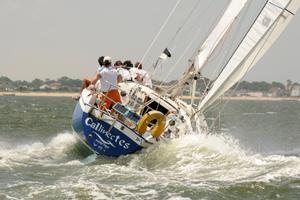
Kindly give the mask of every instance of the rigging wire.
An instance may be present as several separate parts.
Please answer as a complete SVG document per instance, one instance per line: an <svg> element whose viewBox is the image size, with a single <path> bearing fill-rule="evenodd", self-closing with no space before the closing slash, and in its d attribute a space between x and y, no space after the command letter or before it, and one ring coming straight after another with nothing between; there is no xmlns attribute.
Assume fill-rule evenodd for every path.
<svg viewBox="0 0 300 200"><path fill-rule="evenodd" d="M192 44L196 41L200 33L200 29L198 29L198 30L194 37L189 43L183 52L177 60L175 64L173 65L172 66L169 70L167 74L159 86L160 87L163 83L164 82L168 79L171 73L175 71L174 70L177 65L182 59L187 52L190 48Z"/></svg>
<svg viewBox="0 0 300 200"><path fill-rule="evenodd" d="M198 0L191 10L188 15L185 19L182 24L177 30L176 32L167 45L167 47L171 46L172 42L173 44L179 34L182 30L183 28L187 23L190 19L193 14L199 5L201 1L202 0Z"/></svg>
<svg viewBox="0 0 300 200"><path fill-rule="evenodd" d="M172 46L170 45L175 44L175 41L177 37L182 31L184 26L185 26L192 16L194 12L195 12L201 1L202 0L198 0L191 10L190 11L185 19L181 24L171 39L168 43L165 49L166 50L171 50L171 52L175 51L176 46ZM164 63L160 61L163 61L159 58L158 58L155 63L154 65L153 63L154 69L151 74L152 75L156 74L158 67L158 66L162 67L162 63ZM204 9L204 13L206 10L208 9ZM203 12L199 12L200 14ZM191 30L190 32L192 32Z"/></svg>
<svg viewBox="0 0 300 200"><path fill-rule="evenodd" d="M253 4L254 0L247 4L246 10L243 14L241 18L241 22L246 16L246 14L249 10L251 5ZM208 91L212 86L213 79L209 79L209 80L206 87L205 87L204 91ZM233 52L231 57L233 56L236 50L234 51L225 51L227 52L224 57L226 58L232 52ZM237 35L241 28L241 26L239 26L233 34L233 35ZM200 97L199 105L202 101L208 93L206 93L206 95L203 95L201 99ZM213 75L217 73L217 67L212 74L214 74ZM231 43L231 49L235 48L234 47L233 43ZM225 58L223 63L224 63L223 67L224 69L227 63L225 65ZM246 34L248 33L252 26L252 24L246 33ZM195 112L194 115L199 112L199 110ZM224 47L224 44L223 44L221 48ZM262 9L261 9L259 13L261 13ZM206 111L210 110L211 109L207 109ZM241 43L243 39L239 42ZM258 17L257 15L256 19ZM221 66L223 65L221 64L220 64ZM216 77L215 81L217 79ZM237 49L236 47L235 49ZM205 113L204 111L203 113ZM211 59L210 60L211 62Z"/></svg>
<svg viewBox="0 0 300 200"><path fill-rule="evenodd" d="M147 49L144 54L140 62L143 63L144 60L147 55L153 46L159 36L167 24L169 20L175 11L181 1L182 0L177 0L176 4L174 6L169 14L165 20L163 24L156 35L155 36Z"/></svg>
<svg viewBox="0 0 300 200"><path fill-rule="evenodd" d="M219 18L215 18L214 22L211 25L208 30L206 34L205 34L207 37L204 37L205 40L208 36L210 34L215 26L215 25L217 22ZM193 59L198 53L198 47L192 56L191 56L189 60L193 60ZM226 7L223 9L222 9L220 13L224 13L226 9ZM179 63L180 60L176 62L172 69L176 67L175 66ZM170 71L167 76L164 80L165 80L169 77L170 73ZM203 41L201 42L199 43L202 44L203 44L204 41ZM209 6L208 8L204 11L208 11ZM211 3L210 6L212 5ZM181 60L181 57L180 58Z"/></svg>
<svg viewBox="0 0 300 200"><path fill-rule="evenodd" d="M234 54L233 47L234 49L234 46L233 41L229 47L230 50L226 51L226 53L222 56L223 58L218 65L220 66L220 67L216 67L214 71L212 72L210 76L212 77L216 77L217 78L210 78L208 83L207 86L204 91L206 91L210 88L213 86L211 85L214 80L216 80L219 75L217 76L216 75L219 69L222 65L224 69L226 65L226 60L225 58L229 57L230 53L233 52L232 54ZM248 6L244 9L246 10L242 15L240 20L243 21L244 18L245 20L246 14L250 9L250 5L254 2L253 1L250 3L246 5ZM238 32L241 30L241 26L237 26L239 27L234 31L235 32L231 35L236 36L237 36ZM219 51L221 52L222 48L224 48L225 42L225 37L222 44L222 45ZM208 62L210 62L215 59L215 57L211 57ZM203 96L200 101L204 99L205 96ZM228 31L227 37L228 37L230 33ZM222 61L223 59L223 63ZM220 72L219 73L220 75Z"/></svg>
<svg viewBox="0 0 300 200"><path fill-rule="evenodd" d="M178 29L176 33L175 33L173 37L170 41L167 47L171 46L172 43L175 43L175 40L179 34L184 28L183 28L191 18L194 12L195 12L201 1L199 0L194 6L192 10L189 13L182 24ZM203 8L203 12L199 12L199 13L196 17L197 19L203 16L204 16L211 6L213 2L211 1L210 1L207 7ZM158 70L158 67L155 63L156 69L154 69L151 75L155 75ZM193 26L186 31L190 33L190 32L193 33L192 29L195 27ZM166 77L165 80L164 78L159 86L160 87L163 83L163 81L166 81ZM173 51L176 49L171 47L171 50ZM190 46L192 45L191 42L187 45ZM162 69L162 62L161 61L160 66ZM170 74L170 70L167 76L168 78ZM173 65L172 69L174 69L176 67ZM198 38L196 38L192 40L196 40ZM157 64L159 60L158 58L158 61L156 61ZM177 64L179 62L176 62L176 66ZM195 37L194 35L193 39ZM185 52L187 50L186 48Z"/></svg>
<svg viewBox="0 0 300 200"><path fill-rule="evenodd" d="M169 70L167 75L164 78L159 86L159 87L162 86L163 82L165 82L169 77L171 73L176 68L178 64L182 59L187 52L191 46L198 38L200 34L200 29L199 27L196 33L195 33L193 38L188 44L183 52L180 56L172 66ZM200 16L204 16L209 9L213 4L213 1L211 1L209 5L208 5L203 13L199 13L202 14L197 17L198 18L200 18ZM212 23L207 32L205 35L207 36L212 30L215 22L213 23ZM194 54L198 53L197 52L196 50ZM204 41L199 42L202 44L203 42ZM190 30L187 32L191 32ZM215 21L217 20L216 18ZM195 56L190 56L193 57ZM206 38L205 36L204 38ZM197 49L198 51L198 48Z"/></svg>
<svg viewBox="0 0 300 200"><path fill-rule="evenodd" d="M267 36L264 40L265 40L260 48L254 57L245 74L248 73L248 72L251 68L256 60L257 57L261 51L265 46L268 41L269 38L275 29L278 24L278 19L276 23L276 24L273 25L272 30L270 30ZM237 83L233 90L234 93L236 91L238 87L241 82L242 79L240 79ZM229 101L228 99L221 107L220 112L222 112L225 108L226 104L227 105ZM213 122L209 128L208 130L210 130L214 127L215 123L216 122L218 117L220 117L219 115ZM212 108L214 107L212 107L209 109L207 109L203 114ZM208 135L210 132L211 131L208 131ZM215 107L217 106L213 106Z"/></svg>
<svg viewBox="0 0 300 200"><path fill-rule="evenodd" d="M207 37L204 38L204 39L208 37L208 36L212 31L213 28L217 22L217 20L221 19L219 18L215 18L215 22L211 24L210 28L208 29L208 33L206 33ZM196 49L196 50L192 56L190 57L189 61L194 61L193 57L194 59L198 53L199 55L198 49ZM204 86L205 84L205 88L204 92L206 89L206 87L207 89L209 85L205 83ZM224 13L226 9L226 6L225 8L219 13ZM176 86L172 88L175 89L177 86L178 88L178 85L174 85ZM175 66L177 65L179 61L175 64ZM191 63L190 67L191 69L192 65ZM201 44L202 43L203 45L203 42L199 43ZM186 73L189 71L184 72ZM169 77L170 72L168 75Z"/></svg>
<svg viewBox="0 0 300 200"><path fill-rule="evenodd" d="M168 43L166 47L166 49L170 49L172 53L174 51L175 51L176 46L173 46L174 43L175 45L175 41L179 34L180 33L182 32L183 28L191 18L194 12L195 12L199 5L201 1L202 0L198 0L194 6L192 8L188 14L179 27L171 39ZM154 66L154 70L152 71L151 76L155 74L157 74L156 73L158 69L158 64L161 68L163 61L162 63L159 57L153 65ZM208 9L204 9L205 12ZM202 13L201 11L200 14Z"/></svg>
<svg viewBox="0 0 300 200"><path fill-rule="evenodd" d="M199 48L201 48L201 46L204 42L209 36L213 30L213 29L216 25L220 19L221 16L222 18L222 14L219 18L217 17L215 18L213 22L210 26L207 33L206 34L205 33L206 37L204 37L204 41L201 42L200 45L199 45L200 47L196 49L196 50L192 56L191 55L190 59L193 59L198 53ZM225 5L224 9L221 10L220 13L224 14L225 10L226 10L226 6ZM206 9L207 12L209 8L212 4Z"/></svg>
<svg viewBox="0 0 300 200"><path fill-rule="evenodd" d="M224 70L226 66L234 55L237 50L241 45L243 41L254 24L267 4L269 2L267 1L261 9L259 13L251 24L251 25L248 29L247 31L243 36L241 40L230 57L227 60L225 64L221 70L218 76L216 77L218 78Z"/></svg>
<svg viewBox="0 0 300 200"><path fill-rule="evenodd" d="M173 7L171 11L165 20L163 24L160 28L156 35L155 36L147 49L142 57L140 61L140 63L144 63L143 62L147 55L150 51L154 44L165 27L173 14L178 6L180 4L181 0L177 0L176 4ZM138 87L137 85L134 89L134 91L138 89ZM151 78L153 72L150 75Z"/></svg>

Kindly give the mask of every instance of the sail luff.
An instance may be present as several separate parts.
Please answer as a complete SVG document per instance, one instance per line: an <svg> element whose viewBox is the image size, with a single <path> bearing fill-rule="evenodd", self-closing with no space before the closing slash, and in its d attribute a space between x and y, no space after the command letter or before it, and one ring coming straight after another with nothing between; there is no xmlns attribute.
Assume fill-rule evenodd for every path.
<svg viewBox="0 0 300 200"><path fill-rule="evenodd" d="M207 61L211 55L220 43L222 39L226 36L226 34L230 28L236 18L239 14L243 8L247 1L248 0L231 0L227 8L214 29L212 31L207 38L200 48L193 64L193 67L190 67L185 73L181 80L179 80L178 84L169 91L170 94L171 92L171 96L176 96L180 94L186 82L195 74L200 71Z"/></svg>
<svg viewBox="0 0 300 200"><path fill-rule="evenodd" d="M198 109L202 112L210 106L213 102L227 91L231 87L245 75L249 70L263 55L270 47L282 32L292 17L291 10L296 12L300 4L300 0L268 0L267 4L266 4L254 23L239 46L214 83L212 87L208 93L204 98L199 104Z"/></svg>
<svg viewBox="0 0 300 200"><path fill-rule="evenodd" d="M197 71L200 71L203 67L209 58L215 50L225 36L228 31L236 18L238 16L242 9L245 5L247 1L248 0L233 1L235 0L231 1L219 22L218 23L215 28L203 44L200 49L197 58L197 62L195 63L195 67Z"/></svg>

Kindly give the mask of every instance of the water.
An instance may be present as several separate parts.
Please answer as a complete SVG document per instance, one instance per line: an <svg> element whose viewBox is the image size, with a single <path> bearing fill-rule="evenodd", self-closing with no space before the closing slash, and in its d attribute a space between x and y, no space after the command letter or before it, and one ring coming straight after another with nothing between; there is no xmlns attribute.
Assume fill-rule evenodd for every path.
<svg viewBox="0 0 300 200"><path fill-rule="evenodd" d="M117 158L100 157L96 158L80 147L72 133L70 122L75 102L69 98L59 97L0 97L0 199L172 199L300 199L300 126L298 122L300 117L300 102L292 101L271 102L257 101L230 101L221 116L221 134L215 135L190 135L167 144L161 145L156 149L151 147L136 154Z"/></svg>

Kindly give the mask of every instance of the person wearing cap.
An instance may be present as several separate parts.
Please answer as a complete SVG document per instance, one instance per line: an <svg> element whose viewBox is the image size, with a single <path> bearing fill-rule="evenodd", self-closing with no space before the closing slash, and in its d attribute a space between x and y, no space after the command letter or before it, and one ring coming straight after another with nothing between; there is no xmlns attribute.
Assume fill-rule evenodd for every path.
<svg viewBox="0 0 300 200"><path fill-rule="evenodd" d="M120 102L121 104L121 98L118 89L118 83L122 81L122 77L111 65L111 59L109 56L105 56L103 60L103 69L100 70L102 71L98 71L96 75L92 81L92 84L95 84L99 79L102 87L98 88L104 95L101 99L104 104L104 105L107 109L111 109L111 108L115 103ZM102 108L101 104L100 107Z"/></svg>

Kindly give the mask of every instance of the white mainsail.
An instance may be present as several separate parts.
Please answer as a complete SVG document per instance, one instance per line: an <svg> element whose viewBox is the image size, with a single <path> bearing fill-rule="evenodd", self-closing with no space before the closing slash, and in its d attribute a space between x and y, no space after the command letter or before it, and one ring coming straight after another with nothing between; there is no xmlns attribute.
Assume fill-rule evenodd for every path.
<svg viewBox="0 0 300 200"><path fill-rule="evenodd" d="M202 45L200 49L193 65L194 66L188 69L188 70L183 77L176 86L176 87L172 89L171 94L172 92L172 96L177 96L182 90L184 86L185 82L187 82L195 72L199 72L202 67L203 67L218 45L224 37L235 20L243 8L247 1L248 0L231 0L224 13L219 21L216 26Z"/></svg>
<svg viewBox="0 0 300 200"><path fill-rule="evenodd" d="M249 70L264 54L270 47L283 31L286 26L296 12L300 4L300 0L268 0L262 10L244 38L230 59L225 66L223 70L215 81L209 92L199 104L198 108L201 113L208 108L211 104L244 76Z"/></svg>

